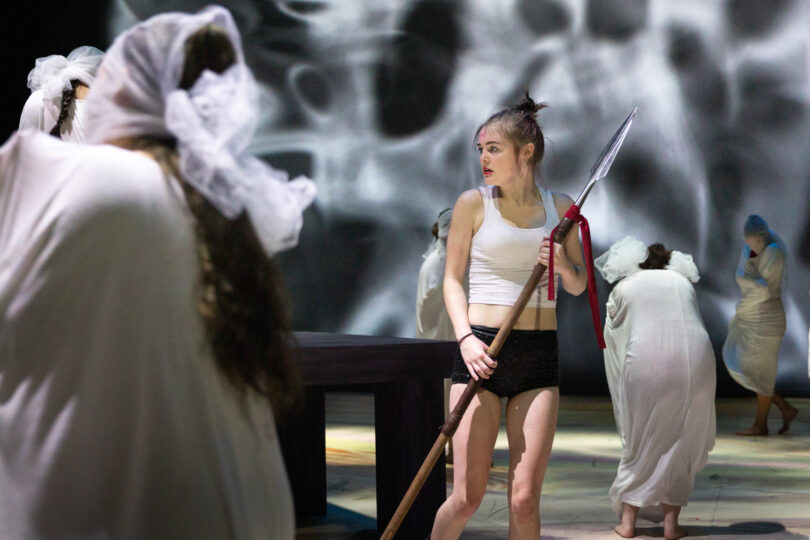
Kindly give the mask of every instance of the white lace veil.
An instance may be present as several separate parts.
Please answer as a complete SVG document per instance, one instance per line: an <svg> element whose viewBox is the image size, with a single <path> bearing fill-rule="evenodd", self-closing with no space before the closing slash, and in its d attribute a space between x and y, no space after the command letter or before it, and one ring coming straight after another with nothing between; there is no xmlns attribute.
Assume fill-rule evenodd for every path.
<svg viewBox="0 0 810 540"><path fill-rule="evenodd" d="M607 282L613 283L640 270L639 264L645 261L648 255L646 244L632 236L627 236L612 245L608 251L604 253L593 262ZM699 273L691 255L672 250L669 262L665 268L679 273L695 284L699 279Z"/></svg>
<svg viewBox="0 0 810 540"><path fill-rule="evenodd" d="M170 13L155 16L141 23L119 36L109 49L87 101L88 142L99 143L116 139L146 136L172 138L177 141L180 172L184 180L200 192L225 216L231 219L246 211L268 257L296 245L303 222L302 212L315 198L315 184L302 176L289 182L287 172L276 170L246 151L248 145L256 133L256 120L259 116L257 84L244 60L240 36L230 13L222 7L213 6L194 14ZM220 75L206 70L188 91L178 88L185 60L185 42L196 31L209 24L222 28L229 37L235 51L236 63Z"/></svg>
<svg viewBox="0 0 810 540"><path fill-rule="evenodd" d="M92 46L83 46L75 49L69 53L67 57L59 55L52 55L36 59L35 66L28 74L27 86L32 93L38 90L42 91L43 103L53 118L59 117L63 92L71 89L71 80L78 80L90 87L94 84L97 70L104 57L104 52Z"/></svg>
<svg viewBox="0 0 810 540"><path fill-rule="evenodd" d="M673 250L671 253L669 262L665 268L666 269L675 271L681 274L693 283L697 283L700 279L698 270L691 255L683 253L679 251Z"/></svg>
<svg viewBox="0 0 810 540"><path fill-rule="evenodd" d="M646 259L647 255L647 249L644 243L631 236L628 236L616 242L604 253L595 260L594 264L607 282L612 283L618 280L634 273L640 269L638 265Z"/></svg>

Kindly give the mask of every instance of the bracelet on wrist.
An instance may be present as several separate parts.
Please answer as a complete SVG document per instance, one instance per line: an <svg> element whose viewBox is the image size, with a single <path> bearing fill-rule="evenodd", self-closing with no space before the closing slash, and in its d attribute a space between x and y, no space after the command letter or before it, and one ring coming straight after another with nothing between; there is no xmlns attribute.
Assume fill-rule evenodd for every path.
<svg viewBox="0 0 810 540"><path fill-rule="evenodd" d="M473 332L468 332L470 333L466 334L456 341L459 345L463 342L462 341L471 336L474 335Z"/></svg>

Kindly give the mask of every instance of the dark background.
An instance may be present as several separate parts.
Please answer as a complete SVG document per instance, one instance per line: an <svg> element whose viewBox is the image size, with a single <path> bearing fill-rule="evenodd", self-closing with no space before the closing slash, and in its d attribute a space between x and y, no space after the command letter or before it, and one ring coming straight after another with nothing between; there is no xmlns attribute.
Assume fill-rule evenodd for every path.
<svg viewBox="0 0 810 540"><path fill-rule="evenodd" d="M256 149L278 167L311 176L319 186L318 202L308 211L299 247L278 257L287 277L297 330L414 336L413 310L416 278L434 217L463 190L481 183L471 139L476 126L492 113L515 101L525 89L552 107L540 116L548 142L540 182L576 197L602 147L634 105L640 107L637 120L607 180L595 190L583 211L591 223L597 255L626 233L693 254L702 274L697 289L707 327L718 354L739 293L732 276L742 244L741 226L748 213L760 213L787 242L790 263L783 294L789 327L781 351L778 388L788 395L810 395L807 360L810 275L810 58L810 4L796 0L656 1L633 0L399 1L336 2L324 1L263 2L244 0L223 3L233 10L243 33L248 61L265 87L265 118L271 134L256 142ZM81 44L106 48L116 33L158 11L201 8L203 1L18 2L16 16L3 18L5 80L0 134L5 138L15 129L27 95L26 76L38 56L67 53ZM601 354L595 344L586 297L561 296L559 308L563 393L606 393ZM744 395L718 363L719 395ZM607 297L607 285L599 279L602 306Z"/></svg>

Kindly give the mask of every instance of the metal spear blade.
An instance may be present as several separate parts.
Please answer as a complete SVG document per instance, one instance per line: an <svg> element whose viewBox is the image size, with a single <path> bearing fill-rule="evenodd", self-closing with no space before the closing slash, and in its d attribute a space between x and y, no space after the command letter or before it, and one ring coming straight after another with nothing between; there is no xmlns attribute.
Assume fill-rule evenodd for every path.
<svg viewBox="0 0 810 540"><path fill-rule="evenodd" d="M637 111L637 106L628 116L616 132L603 150L591 169L589 182L585 189L580 196L576 203L580 208L588 194L597 181L606 176L623 142L626 137Z"/></svg>
<svg viewBox="0 0 810 540"><path fill-rule="evenodd" d="M606 175L612 164L628 132L637 111L637 106L625 120L604 149L590 171L590 180L598 180Z"/></svg>

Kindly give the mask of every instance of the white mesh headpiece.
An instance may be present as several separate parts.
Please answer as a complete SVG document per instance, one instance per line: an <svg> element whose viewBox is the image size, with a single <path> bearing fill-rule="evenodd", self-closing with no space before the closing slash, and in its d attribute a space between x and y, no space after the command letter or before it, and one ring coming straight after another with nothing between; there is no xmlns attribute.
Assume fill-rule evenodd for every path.
<svg viewBox="0 0 810 540"><path fill-rule="evenodd" d="M647 248L643 242L632 236L626 236L626 237L614 243L609 250L596 259L595 258L594 264L608 283L612 283L632 274L640 270L638 265L644 261L647 257Z"/></svg>
<svg viewBox="0 0 810 540"><path fill-rule="evenodd" d="M97 70L104 57L104 52L92 46L82 46L71 51L67 57L59 55L52 55L36 59L34 68L28 74L27 86L32 92L42 90L44 105L53 110L49 111L53 117L58 117L63 92L71 89L71 80L78 80L85 84L89 87L93 85Z"/></svg>
<svg viewBox="0 0 810 540"><path fill-rule="evenodd" d="M594 264L607 282L613 283L625 277L632 275L640 270L639 264L644 262L649 255L648 249L643 242L629 235L611 245L609 250L595 260ZM681 274L693 283L699 282L699 273L691 255L672 249L668 263L664 268Z"/></svg>
<svg viewBox="0 0 810 540"><path fill-rule="evenodd" d="M88 141L99 143L113 139L146 135L162 137L172 136L165 125L164 114L167 95L178 88L185 60L184 49L186 40L196 31L210 23L221 28L229 35L235 52L237 64L244 64L241 41L238 31L228 11L219 7L212 7L195 14L168 13L155 16L140 23L122 34L113 42L97 75L96 83L88 98L88 123L93 125L88 134Z"/></svg>
<svg viewBox="0 0 810 540"><path fill-rule="evenodd" d="M244 62L240 36L230 13L222 7L213 6L194 14L171 13L158 15L141 23L119 36L109 49L87 101L88 141L98 143L126 137L152 136L176 138L180 171L184 180L201 192L225 216L232 219L246 211L268 255L295 246L303 222L302 213L315 197L315 184L302 176L289 182L286 172L276 170L247 152L248 143L256 134L256 120L259 116L257 83ZM185 60L185 43L193 33L210 24L223 29L229 37L236 56L235 64L221 74L205 71L188 91L178 88Z"/></svg>

